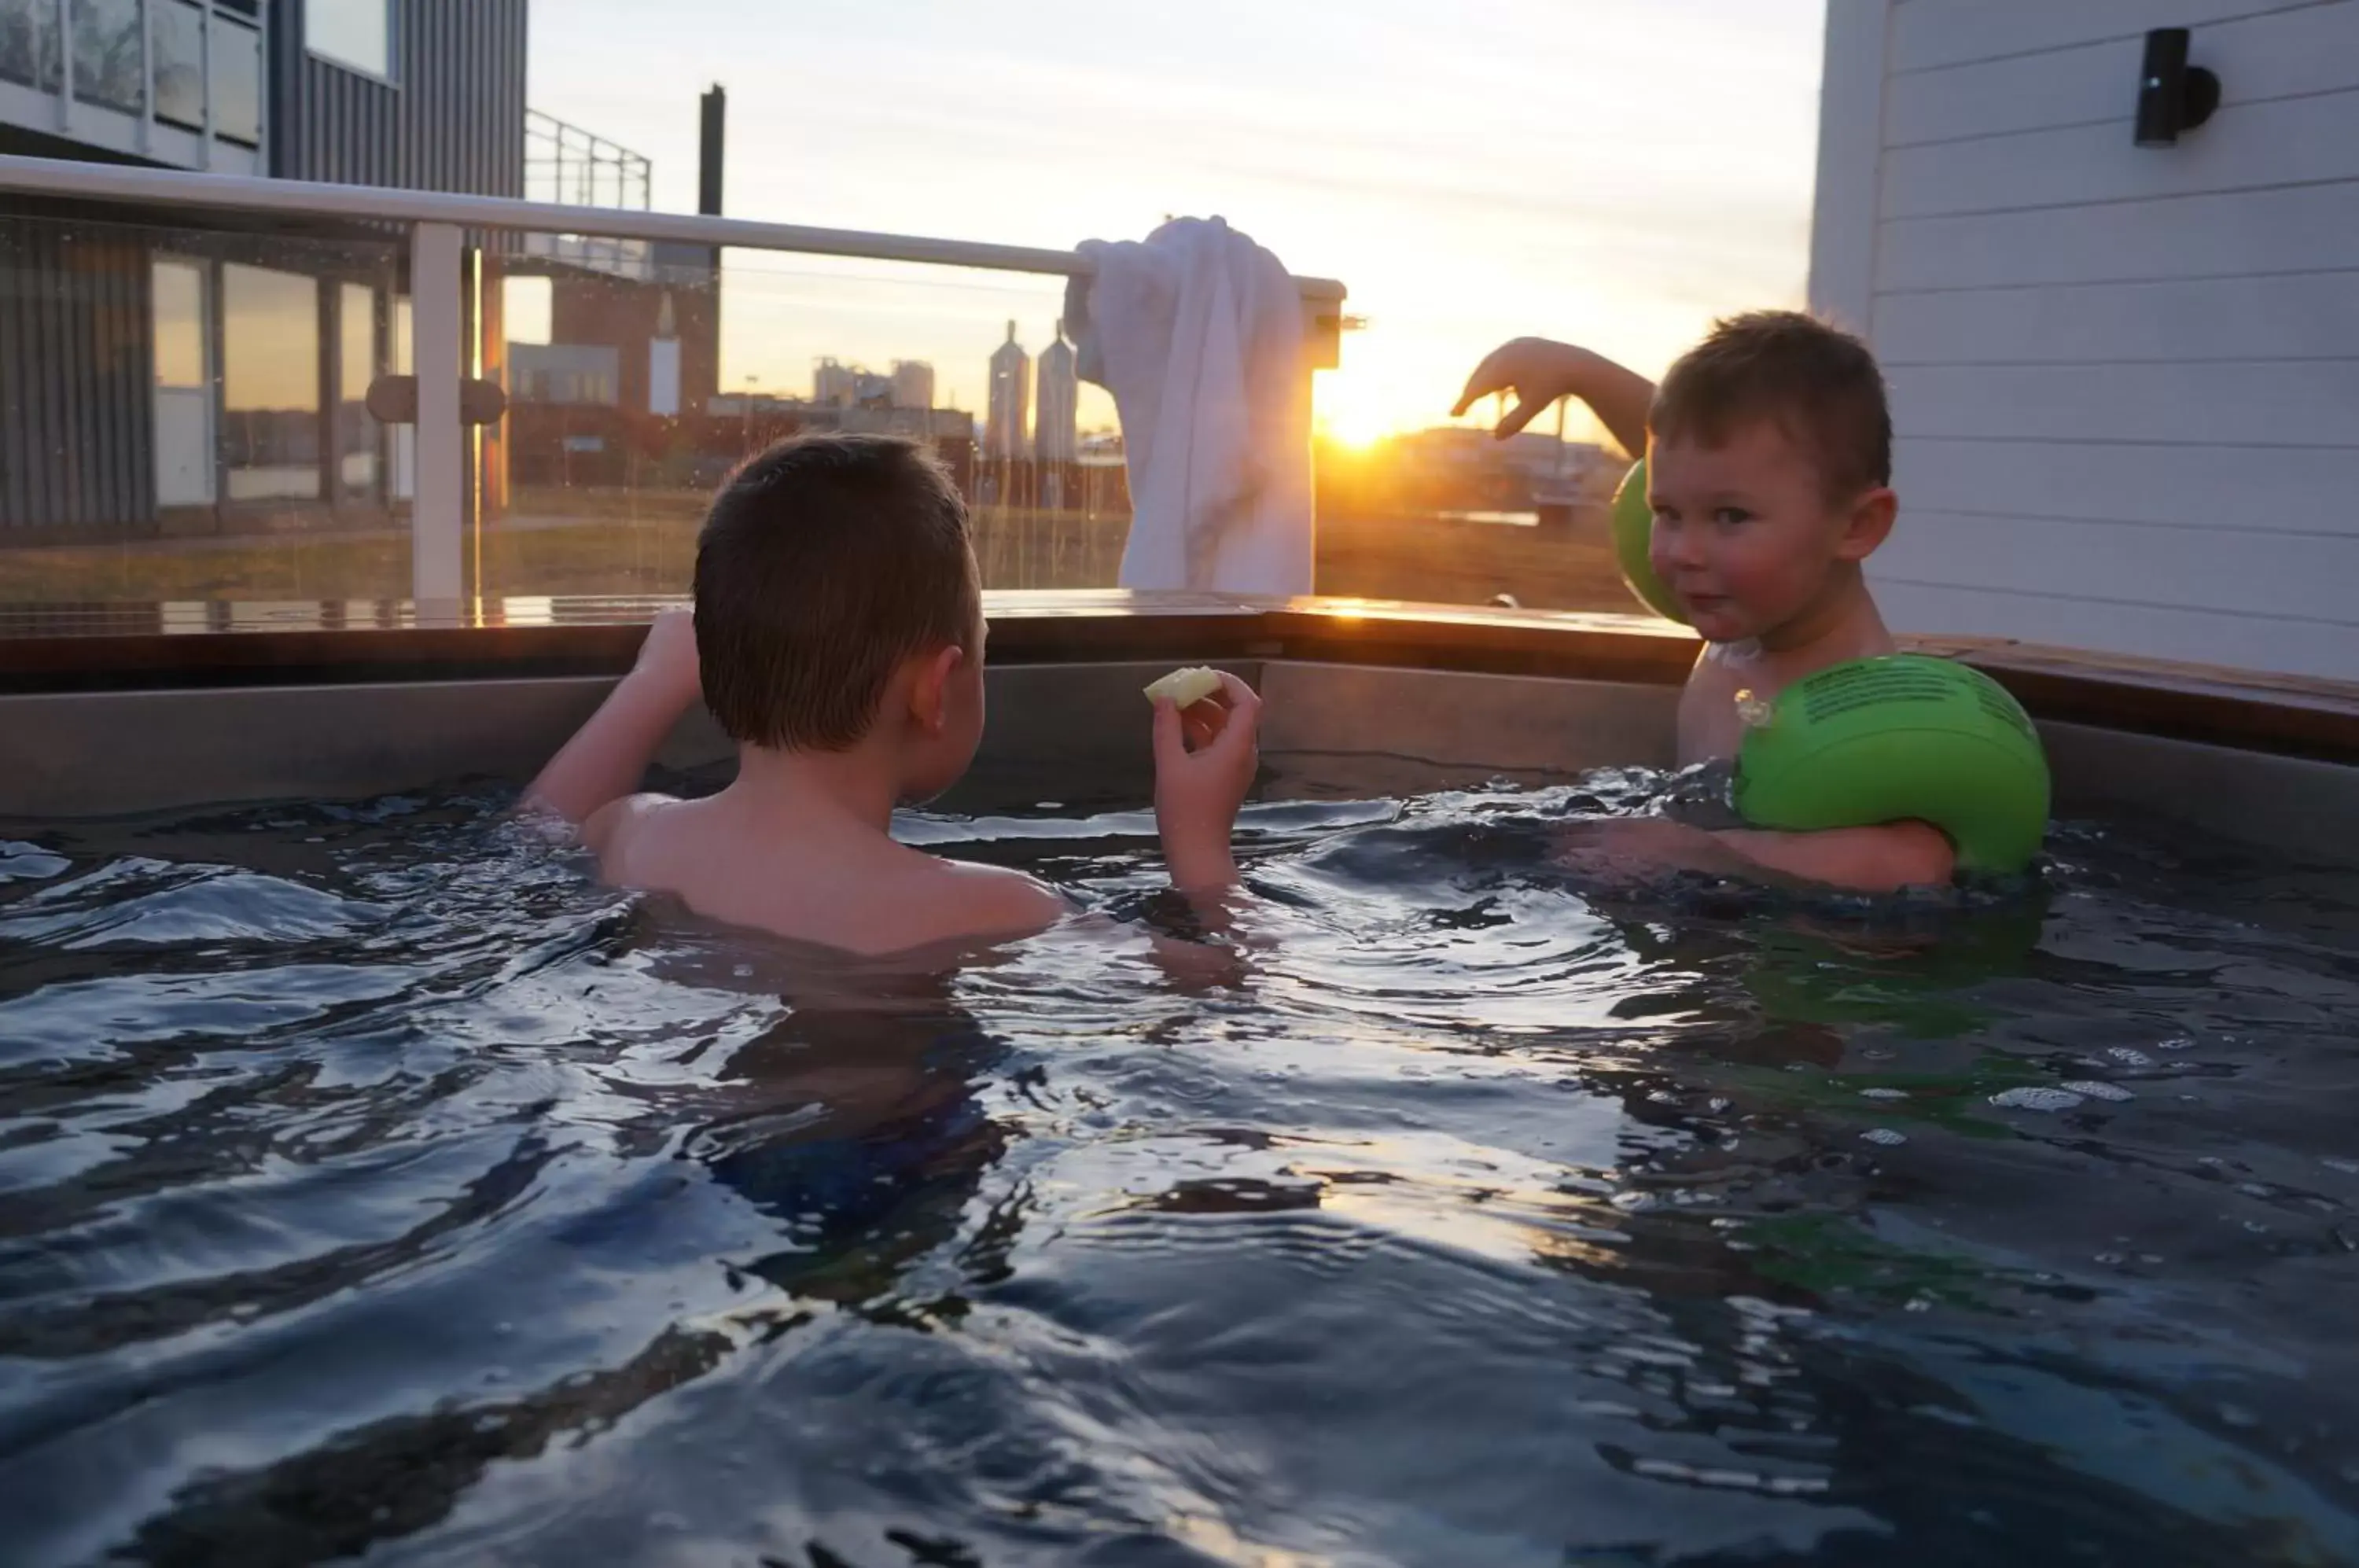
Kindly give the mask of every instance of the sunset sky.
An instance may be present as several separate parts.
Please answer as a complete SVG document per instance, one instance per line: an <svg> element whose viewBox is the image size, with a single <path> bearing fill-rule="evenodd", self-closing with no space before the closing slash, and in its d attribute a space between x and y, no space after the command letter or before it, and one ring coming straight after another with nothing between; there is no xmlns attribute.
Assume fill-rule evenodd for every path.
<svg viewBox="0 0 2359 1568"><path fill-rule="evenodd" d="M694 208L697 94L716 81L730 93L726 207L733 216L1066 248L1084 238L1141 238L1167 214L1220 215L1275 251L1294 272L1341 278L1369 328L1345 340L1343 370L1321 376L1321 419L1351 439L1444 421L1465 373L1495 343L1522 332L1572 338L1653 373L1719 313L1804 296L1823 0L1198 0L1183 9L1100 0L904 0L875 7L733 0L565 0L534 10L530 103L652 158L657 207ZM735 254L725 305L723 387L808 391L813 357L932 360L945 401L980 407L985 360L1013 318L1033 353L1048 342L1061 289L1058 281Z"/></svg>

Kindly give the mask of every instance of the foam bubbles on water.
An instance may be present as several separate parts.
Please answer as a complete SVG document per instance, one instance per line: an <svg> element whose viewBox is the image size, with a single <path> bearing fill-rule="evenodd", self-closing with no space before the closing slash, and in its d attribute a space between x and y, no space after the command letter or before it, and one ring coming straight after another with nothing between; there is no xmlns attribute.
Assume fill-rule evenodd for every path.
<svg viewBox="0 0 2359 1568"><path fill-rule="evenodd" d="M1875 1144L1890 1147L1905 1144L1908 1140L1906 1135L1895 1129L1881 1127L1866 1129L1860 1135L1863 1140Z"/></svg>
<svg viewBox="0 0 2359 1568"><path fill-rule="evenodd" d="M31 843L0 840L0 882L17 880L42 880L53 877L71 868L71 863L68 858L45 850Z"/></svg>
<svg viewBox="0 0 2359 1568"><path fill-rule="evenodd" d="M1801 1475L1771 1475L1731 1468L1692 1466L1672 1460L1641 1457L1632 1460L1631 1470L1638 1475L1706 1487L1759 1492L1780 1497L1817 1496L1830 1490L1830 1484L1822 1478Z"/></svg>
<svg viewBox="0 0 2359 1568"><path fill-rule="evenodd" d="M2130 1091L2106 1082L2092 1080L2067 1081L2062 1086L2066 1091L2087 1098L2111 1102L2125 1102L2135 1097Z"/></svg>
<svg viewBox="0 0 2359 1568"><path fill-rule="evenodd" d="M1860 1097L1881 1101L1897 1101L1908 1098L1908 1091L1893 1088L1877 1087L1859 1090Z"/></svg>
<svg viewBox="0 0 2359 1568"><path fill-rule="evenodd" d="M2082 1095L2061 1088L2029 1086L2022 1086L2003 1091L1990 1096L1990 1103L1995 1106L2045 1113L2060 1112L2076 1107L2083 1103Z"/></svg>

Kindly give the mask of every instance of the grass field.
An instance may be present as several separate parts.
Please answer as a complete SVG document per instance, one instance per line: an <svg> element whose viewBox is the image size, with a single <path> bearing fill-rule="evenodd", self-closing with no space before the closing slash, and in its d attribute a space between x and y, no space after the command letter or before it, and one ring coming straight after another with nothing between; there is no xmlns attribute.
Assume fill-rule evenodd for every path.
<svg viewBox="0 0 2359 1568"><path fill-rule="evenodd" d="M411 576L408 539L397 529L361 533L321 532L0 550L0 598L16 603L407 598ZM1531 608L1625 609L1631 604L1611 561L1602 513L1581 517L1568 532L1426 517L1321 516L1318 542L1316 587L1324 593L1451 604L1484 604L1505 593ZM479 547L482 592L488 596L685 593L703 498L686 494L578 490L516 493L506 517L484 528ZM1114 583L1128 520L987 507L977 514L977 550L988 587L1017 589L1103 587Z"/></svg>

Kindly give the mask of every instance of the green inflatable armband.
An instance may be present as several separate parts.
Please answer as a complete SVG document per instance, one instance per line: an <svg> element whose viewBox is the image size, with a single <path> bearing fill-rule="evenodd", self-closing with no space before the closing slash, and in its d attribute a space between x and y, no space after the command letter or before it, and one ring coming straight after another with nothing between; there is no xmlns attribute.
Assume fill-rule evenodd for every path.
<svg viewBox="0 0 2359 1568"><path fill-rule="evenodd" d="M2017 701L1988 676L1947 659L1906 654L1856 660L1822 670L1783 690L1760 720L1752 722L1739 751L1734 793L1734 808L1748 823L1769 830L1805 832L1915 820L1932 823L1955 845L1959 873L2011 875L2023 872L2039 850L2049 811L2049 777L2038 733Z"/></svg>
<svg viewBox="0 0 2359 1568"><path fill-rule="evenodd" d="M1653 570L1648 555L1653 514L1647 501L1647 463L1643 456L1627 473L1614 496L1610 515L1614 548L1626 584L1639 600L1661 617L1685 625L1690 619L1676 595Z"/></svg>

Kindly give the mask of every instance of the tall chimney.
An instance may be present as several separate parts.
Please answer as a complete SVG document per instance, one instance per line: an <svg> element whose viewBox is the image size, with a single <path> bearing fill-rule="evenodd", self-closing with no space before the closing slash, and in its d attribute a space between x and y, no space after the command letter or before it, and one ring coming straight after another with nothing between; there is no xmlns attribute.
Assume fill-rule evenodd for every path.
<svg viewBox="0 0 2359 1568"><path fill-rule="evenodd" d="M725 129L725 91L717 83L701 95L698 212L704 215L720 215L723 211L723 183Z"/></svg>

